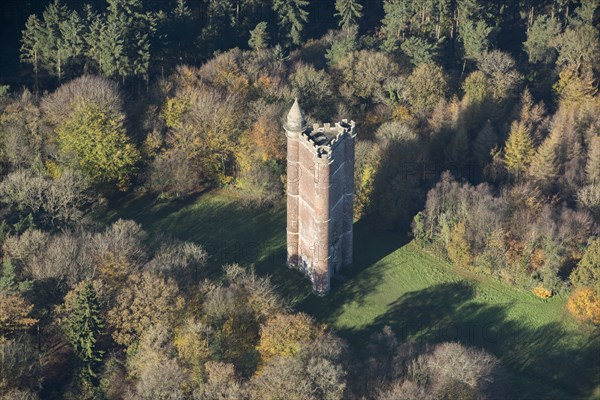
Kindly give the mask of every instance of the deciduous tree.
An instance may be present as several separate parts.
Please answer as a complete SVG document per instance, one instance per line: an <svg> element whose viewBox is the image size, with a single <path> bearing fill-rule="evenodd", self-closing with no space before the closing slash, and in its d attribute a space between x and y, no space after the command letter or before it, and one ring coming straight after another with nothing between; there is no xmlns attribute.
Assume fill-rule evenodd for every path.
<svg viewBox="0 0 600 400"><path fill-rule="evenodd" d="M535 153L534 145L529 133L523 124L519 122L514 122L511 129L509 136L505 144L504 153L504 162L508 170L512 173L519 179L528 167Z"/></svg>
<svg viewBox="0 0 600 400"><path fill-rule="evenodd" d="M58 128L58 138L62 157L67 162L80 170L98 184L116 183L121 189L125 189L129 184L131 176L135 170L140 156L139 152L131 142L127 136L124 125L124 116L120 114L109 113L95 105L84 105L78 107L72 116Z"/></svg>
<svg viewBox="0 0 600 400"><path fill-rule="evenodd" d="M15 333L17 331L25 330L34 325L39 321L31 316L33 306L18 293L12 293L4 290L0 290L0 343L3 335L4 336Z"/></svg>

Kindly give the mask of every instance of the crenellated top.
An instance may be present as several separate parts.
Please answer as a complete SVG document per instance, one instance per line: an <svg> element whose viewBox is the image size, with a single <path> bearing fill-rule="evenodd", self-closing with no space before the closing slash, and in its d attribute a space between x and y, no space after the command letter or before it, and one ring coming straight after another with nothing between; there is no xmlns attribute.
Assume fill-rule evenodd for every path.
<svg viewBox="0 0 600 400"><path fill-rule="evenodd" d="M334 123L333 125L330 123L326 123L322 125L314 124L312 128L309 128L301 132L300 138L310 145L314 150L316 157L324 161L331 161L331 159L333 152L338 145L340 143L347 138L353 138L356 136L355 129L355 121L344 119L342 121Z"/></svg>
<svg viewBox="0 0 600 400"><path fill-rule="evenodd" d="M284 126L289 138L299 138L309 145L314 151L314 155L319 159L326 161L331 161L331 157L333 152L339 143L348 137L353 138L356 136L355 131L355 121L344 119L333 124L329 123L324 123L323 125L313 124L312 128L307 127L307 123L304 114L299 105L297 97L287 115L287 120Z"/></svg>

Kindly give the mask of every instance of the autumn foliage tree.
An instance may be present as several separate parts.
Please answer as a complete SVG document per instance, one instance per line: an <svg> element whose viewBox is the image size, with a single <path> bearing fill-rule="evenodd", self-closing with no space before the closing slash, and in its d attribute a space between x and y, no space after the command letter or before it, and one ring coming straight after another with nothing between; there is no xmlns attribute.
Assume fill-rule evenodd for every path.
<svg viewBox="0 0 600 400"><path fill-rule="evenodd" d="M567 302L567 307L573 316L582 321L591 323L595 325L600 325L600 296L597 290L589 287L577 289L572 293Z"/></svg>
<svg viewBox="0 0 600 400"><path fill-rule="evenodd" d="M133 274L129 277L127 286L121 291L117 297L115 306L108 312L107 319L112 329L112 336L118 344L129 346L137 340L144 331L157 324L170 325L177 317L184 305L184 300L180 295L178 287L172 279L163 279L152 273L146 272Z"/></svg>
<svg viewBox="0 0 600 400"><path fill-rule="evenodd" d="M508 170L518 179L524 172L530 164L533 158L535 150L533 142L527 129L522 123L515 122L512 127L508 138L505 145L504 154L504 162Z"/></svg>
<svg viewBox="0 0 600 400"><path fill-rule="evenodd" d="M261 327L260 334L260 341L258 348L263 363L265 363L275 356L292 356L299 353L304 345L322 334L322 327L316 325L312 318L304 314L301 313L297 314L279 314L270 319Z"/></svg>
<svg viewBox="0 0 600 400"><path fill-rule="evenodd" d="M31 317L31 313L33 309L33 305L31 304L18 293L12 293L4 290L0 290L0 338L3 336L7 336L16 332L26 330L37 323L37 319Z"/></svg>

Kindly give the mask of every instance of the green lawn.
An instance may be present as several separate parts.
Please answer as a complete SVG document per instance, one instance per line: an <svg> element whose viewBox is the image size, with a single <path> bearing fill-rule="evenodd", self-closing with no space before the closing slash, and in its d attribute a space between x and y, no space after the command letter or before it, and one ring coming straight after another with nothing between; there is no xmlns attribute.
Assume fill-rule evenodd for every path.
<svg viewBox="0 0 600 400"><path fill-rule="evenodd" d="M424 252L402 235L378 231L362 223L355 224L354 253L354 266L335 279L331 294L323 298L312 295L308 283L300 274L285 267L285 207L280 206L270 210L256 210L240 206L235 196L225 192L208 192L184 202L158 203L144 197L122 199L108 215L108 219L129 218L138 221L150 232L170 234L178 238L197 242L204 245L210 254L209 270L217 278L221 265L234 262L255 266L258 272L270 274L284 296L293 301L297 308L313 315L333 328L359 351L367 338L387 325L392 327L400 340L422 340L430 342L457 340L463 343L484 348L500 357L515 381L511 386L512 397L544 399L549 398L600 398L600 341L598 334L577 325L565 311L565 299L557 297L544 301L527 292L506 285L496 280L455 268L443 260Z"/></svg>

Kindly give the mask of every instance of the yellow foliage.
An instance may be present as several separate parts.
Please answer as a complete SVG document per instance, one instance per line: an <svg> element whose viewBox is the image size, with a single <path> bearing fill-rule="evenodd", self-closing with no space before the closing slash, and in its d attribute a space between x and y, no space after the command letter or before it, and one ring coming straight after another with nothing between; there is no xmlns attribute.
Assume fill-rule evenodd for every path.
<svg viewBox="0 0 600 400"><path fill-rule="evenodd" d="M278 314L261 326L260 333L260 342L257 348L261 356L263 364L275 356L292 356L299 353L306 344L323 334L323 327L316 324L310 316L302 313L289 315L287 314Z"/></svg>
<svg viewBox="0 0 600 400"><path fill-rule="evenodd" d="M535 295L543 299L546 299L552 296L552 291L551 291L547 289L542 286L536 286L532 291Z"/></svg>
<svg viewBox="0 0 600 400"><path fill-rule="evenodd" d="M455 225L452 229L449 241L446 249L448 256L453 263L459 266L467 268L471 266L473 262L473 257L470 243L469 242L467 236L466 224L462 221Z"/></svg>
<svg viewBox="0 0 600 400"><path fill-rule="evenodd" d="M190 320L182 327L176 329L175 332L173 342L179 356L182 360L191 365L201 365L207 358L209 354L208 343L208 329L201 324Z"/></svg>
<svg viewBox="0 0 600 400"><path fill-rule="evenodd" d="M582 288L576 289L569 298L567 302L567 308L576 318L582 321L590 322L596 325L600 325L600 294L592 288L586 287Z"/></svg>
<svg viewBox="0 0 600 400"><path fill-rule="evenodd" d="M189 107L189 102L186 98L180 97L173 98L168 98L163 108L162 113L162 117L164 118L166 126L170 128L181 128L183 116Z"/></svg>
<svg viewBox="0 0 600 400"><path fill-rule="evenodd" d="M536 270L542 269L546 261L546 256L543 250L542 250L538 248L534 249L531 255L529 260L531 269Z"/></svg>
<svg viewBox="0 0 600 400"><path fill-rule="evenodd" d="M414 122L414 117L410 110L410 109L405 106L401 105L395 107L393 111L392 116L394 120L410 124Z"/></svg>
<svg viewBox="0 0 600 400"><path fill-rule="evenodd" d="M371 202L371 197L374 190L375 178L377 174L377 164L366 164L360 177L357 189L354 211L354 215L355 219L360 219L367 212Z"/></svg>
<svg viewBox="0 0 600 400"><path fill-rule="evenodd" d="M535 153L534 143L526 126L521 122L515 122L512 126L509 136L505 144L504 155L504 162L508 170L518 177L528 168Z"/></svg>
<svg viewBox="0 0 600 400"><path fill-rule="evenodd" d="M163 144L163 140L160 134L155 131L151 131L147 136L142 146L142 150L145 156L150 157L154 157L158 155L159 151Z"/></svg>
<svg viewBox="0 0 600 400"><path fill-rule="evenodd" d="M554 86L554 90L560 95L561 103L567 104L580 103L593 99L598 92L598 88L594 79L592 76L582 76L576 69L567 67L559 73L559 81Z"/></svg>
<svg viewBox="0 0 600 400"><path fill-rule="evenodd" d="M62 174L62 169L59 164L52 160L46 160L45 163L46 170L48 175L53 179L59 179Z"/></svg>

